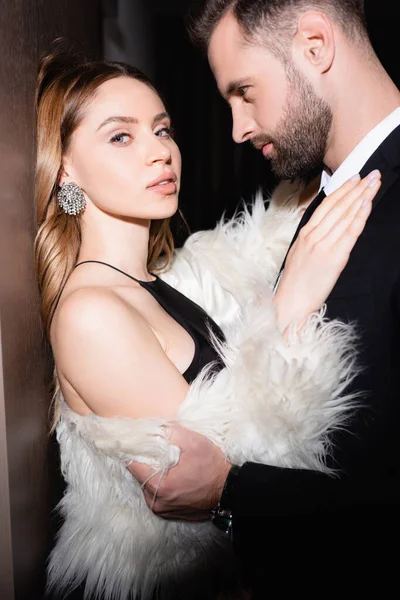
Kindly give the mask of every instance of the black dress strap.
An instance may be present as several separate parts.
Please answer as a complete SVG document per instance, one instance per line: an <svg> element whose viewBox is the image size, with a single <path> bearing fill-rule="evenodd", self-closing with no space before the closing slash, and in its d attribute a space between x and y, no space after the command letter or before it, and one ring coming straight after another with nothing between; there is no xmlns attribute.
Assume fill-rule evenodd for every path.
<svg viewBox="0 0 400 600"><path fill-rule="evenodd" d="M101 264L109 267L115 270L129 278L140 284L142 284L151 283L148 281L142 281L129 274L122 270L108 263L102 261L96 260L87 260L76 264L74 268L75 269L79 266L84 264L93 263ZM157 276L151 273L150 274L157 279Z"/></svg>

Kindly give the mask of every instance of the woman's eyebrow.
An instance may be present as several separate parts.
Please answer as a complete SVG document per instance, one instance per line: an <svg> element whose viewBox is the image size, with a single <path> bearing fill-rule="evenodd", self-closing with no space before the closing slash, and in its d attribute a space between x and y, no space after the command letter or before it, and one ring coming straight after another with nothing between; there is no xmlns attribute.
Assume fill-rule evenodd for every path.
<svg viewBox="0 0 400 600"><path fill-rule="evenodd" d="M166 111L162 112L157 115L156 116L153 121L153 126L165 119L167 119L171 120L171 118L170 116Z"/></svg>
<svg viewBox="0 0 400 600"><path fill-rule="evenodd" d="M110 123L115 122L119 122L127 124L136 124L138 123L138 119L133 117L119 116L111 116L103 121L99 126L96 131L98 131L103 127Z"/></svg>
<svg viewBox="0 0 400 600"><path fill-rule="evenodd" d="M96 131L99 131L103 127L111 123L118 122L126 124L138 124L138 119L134 117L122 116L111 116L104 120L99 126ZM170 115L165 111L156 115L153 120L153 126L166 118L170 119Z"/></svg>

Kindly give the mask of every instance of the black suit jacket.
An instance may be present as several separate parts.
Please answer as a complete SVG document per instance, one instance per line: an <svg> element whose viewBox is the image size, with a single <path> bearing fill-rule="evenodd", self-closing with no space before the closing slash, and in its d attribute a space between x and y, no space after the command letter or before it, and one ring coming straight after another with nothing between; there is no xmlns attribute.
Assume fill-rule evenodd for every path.
<svg viewBox="0 0 400 600"><path fill-rule="evenodd" d="M316 471L280 468L247 462L230 481L227 503L233 510L233 543L242 565L244 581L253 589L252 599L267 598L270 590L279 585L280 592L322 592L320 578L330 581L329 592L338 581L349 593L354 589L358 598L363 586L371 593L372 580L379 580L380 594L398 567L392 568L391 538L398 544L400 496L400 126L383 143L360 172L363 177L375 168L381 170L383 183L373 203L373 209L365 228L352 252L348 263L327 301L328 317L357 323L359 335L359 360L364 369L352 384L352 390L363 390L362 406L355 413L347 429L334 436L329 464L337 470L335 478ZM322 527L312 522L304 532L303 520L306 515L325 515Z"/></svg>
<svg viewBox="0 0 400 600"><path fill-rule="evenodd" d="M351 254L349 261L327 301L328 317L356 322L360 338L360 360L363 370L351 387L363 391L362 407L355 414L347 430L335 436L330 464L337 469L338 477L333 477L313 471L279 468L256 464L246 463L236 476L229 503L233 506L233 531L239 532L241 518L251 516L299 515L319 513L334 513L371 516L399 505L400 500L400 126L389 135L360 172L364 176L374 169L381 170L383 183L373 203L373 209L366 226Z"/></svg>

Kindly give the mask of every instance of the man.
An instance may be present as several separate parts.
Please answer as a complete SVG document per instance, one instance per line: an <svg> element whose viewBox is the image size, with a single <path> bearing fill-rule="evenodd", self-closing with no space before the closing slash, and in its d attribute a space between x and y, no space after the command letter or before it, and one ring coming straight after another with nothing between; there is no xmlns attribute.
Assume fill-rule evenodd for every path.
<svg viewBox="0 0 400 600"><path fill-rule="evenodd" d="M397 440L400 408L400 94L373 51L366 31L362 0L207 0L193 25L193 37L207 49L209 61L221 93L231 106L233 118L233 138L238 144L250 140L269 159L276 174L284 179L309 176L322 162L324 166L320 193L304 214L299 231L324 197L357 172L363 176L374 169L381 170L383 184L366 227L327 302L327 316L357 322L360 338L360 361L363 369L352 387L363 392L362 404L347 429L333 438L330 464L336 471L336 478L308 470L285 469L248 463L239 469L227 464L218 449L202 437L178 427L173 430L172 441L183 449L180 464L169 472L159 486L153 510L164 517L195 517L215 507L216 525L233 515L233 538L240 547L243 559L258 535L246 517L265 516L292 516L319 513L372 518L396 514L400 501L400 453ZM146 485L147 499L151 502L157 481ZM136 475L144 481L148 473L145 467L137 466Z"/></svg>

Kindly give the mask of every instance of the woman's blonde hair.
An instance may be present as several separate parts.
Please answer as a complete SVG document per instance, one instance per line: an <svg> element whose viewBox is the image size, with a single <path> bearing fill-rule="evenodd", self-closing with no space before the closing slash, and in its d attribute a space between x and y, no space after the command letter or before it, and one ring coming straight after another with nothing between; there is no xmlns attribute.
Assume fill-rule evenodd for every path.
<svg viewBox="0 0 400 600"><path fill-rule="evenodd" d="M148 78L136 68L124 63L100 61L92 61L64 51L58 42L53 51L42 58L39 71L36 97L37 115L37 143L36 198L38 229L35 241L35 266L41 301L41 312L46 332L49 336L50 327L62 290L76 263L81 243L81 232L80 217L66 214L58 205L57 196L63 165L63 157L68 150L72 135L82 120L85 108L101 84L116 77L129 77L142 82L158 93ZM169 225L169 219L151 222L149 241L148 269L163 268L168 264L174 249L173 239Z"/></svg>

